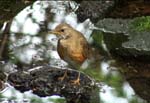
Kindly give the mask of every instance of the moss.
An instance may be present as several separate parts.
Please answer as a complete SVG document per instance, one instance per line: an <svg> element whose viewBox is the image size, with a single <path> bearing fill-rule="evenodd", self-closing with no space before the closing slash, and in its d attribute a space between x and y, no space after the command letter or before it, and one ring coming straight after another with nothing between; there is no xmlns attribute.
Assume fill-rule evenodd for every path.
<svg viewBox="0 0 150 103"><path fill-rule="evenodd" d="M145 16L136 18L135 19L132 23L131 21L130 29L131 27L131 30L136 31L150 31L150 16Z"/></svg>
<svg viewBox="0 0 150 103"><path fill-rule="evenodd" d="M103 37L103 33L99 31L96 31L92 33L92 37L94 41L94 45L100 48L102 48L102 43Z"/></svg>
<svg viewBox="0 0 150 103"><path fill-rule="evenodd" d="M59 98L55 99L53 98L49 98L50 103L51 102L58 103L66 103L65 99L63 98Z"/></svg>
<svg viewBox="0 0 150 103"><path fill-rule="evenodd" d="M102 74L100 73L100 69L96 68L88 68L84 70L82 69L79 70L83 72L84 72L84 73L92 78L93 78L97 81L101 81L102 79Z"/></svg>
<svg viewBox="0 0 150 103"><path fill-rule="evenodd" d="M32 103L45 103L41 100L43 99L32 97L31 96L30 101Z"/></svg>
<svg viewBox="0 0 150 103"><path fill-rule="evenodd" d="M103 55L107 56L108 53L107 52L104 47L104 43L105 45L104 41L104 37L105 33L100 31L101 30L94 30L94 31L91 36L92 36L93 40L93 42L92 46L95 48L97 48L97 49L101 55Z"/></svg>

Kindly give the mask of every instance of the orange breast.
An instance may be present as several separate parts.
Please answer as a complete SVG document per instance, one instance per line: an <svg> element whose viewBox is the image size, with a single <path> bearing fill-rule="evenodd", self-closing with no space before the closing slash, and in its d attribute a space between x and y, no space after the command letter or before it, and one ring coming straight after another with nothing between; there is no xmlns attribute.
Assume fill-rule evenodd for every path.
<svg viewBox="0 0 150 103"><path fill-rule="evenodd" d="M73 59L72 60L80 64L82 64L85 60L86 59L81 52L77 53L73 53L72 55L69 56Z"/></svg>
<svg viewBox="0 0 150 103"><path fill-rule="evenodd" d="M82 49L71 47L71 50L69 46L67 47L65 47L62 43L61 45L59 41L58 44L57 50L60 57L62 59L69 63L72 62L74 62L74 64L82 64L85 60L86 59L88 58L86 56L85 58L84 51L83 49Z"/></svg>

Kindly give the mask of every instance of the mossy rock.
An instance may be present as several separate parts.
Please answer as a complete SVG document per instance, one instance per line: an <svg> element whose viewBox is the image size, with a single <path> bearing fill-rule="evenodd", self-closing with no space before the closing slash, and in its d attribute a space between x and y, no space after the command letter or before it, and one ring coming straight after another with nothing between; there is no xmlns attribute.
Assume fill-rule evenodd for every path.
<svg viewBox="0 0 150 103"><path fill-rule="evenodd" d="M94 43L100 50L104 51L110 55L107 56L111 56L116 62L115 61L115 66L117 66L119 71L123 74L123 76L129 83L132 87L136 93L138 95L142 98L148 101L150 101L150 90L150 64L149 66L150 62L149 63L150 57L150 28L149 30L150 24L150 18L149 16L147 17L140 17L132 19L104 19L99 21L96 25L99 29L93 31L93 35Z"/></svg>
<svg viewBox="0 0 150 103"><path fill-rule="evenodd" d="M131 19L104 19L99 21L96 25L97 27L101 28L101 30L94 30L93 34L94 44L96 44L100 46L100 44L102 45L101 39L102 37L104 42L108 50L112 56L117 57L121 57L133 59L148 60L150 59L150 29L148 30L149 26L150 28L150 23L147 23L147 21L150 21L150 17L137 17L139 18ZM139 26L137 25L144 25L139 29ZM102 28L105 30L106 31L102 31ZM98 37L99 39L99 41L98 42ZM142 20L145 19L147 20ZM101 38L100 37L101 34Z"/></svg>

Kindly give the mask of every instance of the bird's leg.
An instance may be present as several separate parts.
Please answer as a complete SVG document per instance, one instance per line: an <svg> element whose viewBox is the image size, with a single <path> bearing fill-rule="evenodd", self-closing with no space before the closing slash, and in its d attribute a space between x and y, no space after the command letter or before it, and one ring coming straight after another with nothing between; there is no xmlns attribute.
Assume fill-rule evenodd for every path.
<svg viewBox="0 0 150 103"><path fill-rule="evenodd" d="M67 70L65 70L65 72L63 76L58 78L58 80L64 81L62 80L66 79L64 78L67 77Z"/></svg>
<svg viewBox="0 0 150 103"><path fill-rule="evenodd" d="M76 80L71 80L72 84L75 85L80 85L80 71Z"/></svg>

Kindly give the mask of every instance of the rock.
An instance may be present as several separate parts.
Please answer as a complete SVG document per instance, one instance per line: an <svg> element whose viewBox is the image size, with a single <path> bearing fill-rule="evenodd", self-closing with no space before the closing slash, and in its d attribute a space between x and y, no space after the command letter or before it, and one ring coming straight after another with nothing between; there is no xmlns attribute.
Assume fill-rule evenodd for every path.
<svg viewBox="0 0 150 103"><path fill-rule="evenodd" d="M105 17L110 10L111 9L114 7L115 1L113 0L105 0L93 1L95 2L91 1L87 1L83 0L80 2L78 3L80 3L79 7L76 12L77 16L79 21L82 22L89 18L90 18L91 21L95 23L101 18Z"/></svg>
<svg viewBox="0 0 150 103"><path fill-rule="evenodd" d="M141 60L145 61L150 60L150 39L149 41L150 36L148 31L139 31L134 29L137 29L133 27L134 25L133 23L137 20L135 19L102 19L104 20L100 20L96 25L98 27L102 29L103 27L106 31L98 30L96 30L95 29L92 35L96 35L94 33L97 35L101 35L103 36L104 43L105 43L107 48L112 56L117 57L123 57L127 59L127 58L132 59ZM98 33L98 31L99 31L99 34Z"/></svg>
<svg viewBox="0 0 150 103"><path fill-rule="evenodd" d="M15 88L20 91L23 92L31 90L33 91L33 93L41 97L51 96L54 95L58 95L66 98L67 103L100 103L98 102L99 96L98 98L99 91L97 86L94 80L88 76L82 73L80 75L80 85L73 85L71 82L71 80L75 80L77 77L79 72L76 70L74 70L66 68L62 69L63 68L57 68L51 67L47 65L48 66L38 66L31 69L27 71L21 71L15 72L10 74L8 78L8 82ZM63 76L66 71L67 69L67 77L63 80L62 81L58 79L58 78ZM94 101L97 100L96 102L91 102Z"/></svg>
<svg viewBox="0 0 150 103"><path fill-rule="evenodd" d="M116 66L120 69L118 69L123 75L130 84L136 93L138 95L142 98L148 101L150 101L150 85L150 64L149 66L150 62L149 63L150 57L150 32L149 27L150 27L149 23L150 17L138 17L140 18L128 19L107 19L99 20L97 24L95 25L100 29L94 30L94 31L92 35L94 40L94 44L105 54L111 58L115 59L115 64L111 64Z"/></svg>

